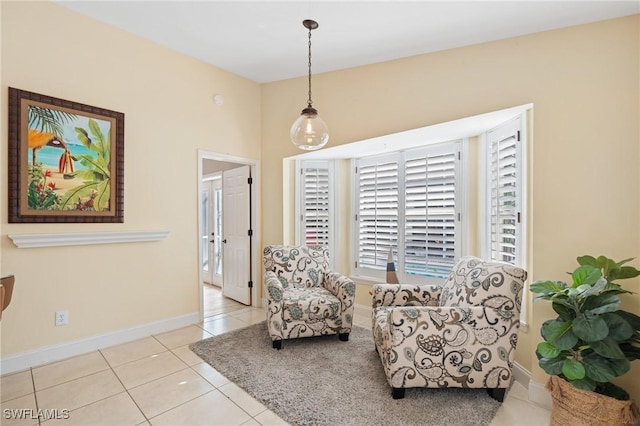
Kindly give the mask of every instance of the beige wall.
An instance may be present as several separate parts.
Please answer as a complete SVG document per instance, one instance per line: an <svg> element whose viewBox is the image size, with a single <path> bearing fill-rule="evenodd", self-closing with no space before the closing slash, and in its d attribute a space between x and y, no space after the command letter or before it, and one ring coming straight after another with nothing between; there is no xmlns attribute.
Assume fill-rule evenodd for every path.
<svg viewBox="0 0 640 426"><path fill-rule="evenodd" d="M257 84L83 16L51 2L1 2L1 23L2 49L1 103L2 109L0 203L2 207L1 273L17 275L16 288L12 303L3 316L1 351L3 356L199 312L197 210L197 149L239 157L260 160L260 88ZM7 131L7 87L13 87L123 112L125 117L124 224L7 224ZM30 249L17 249L6 235L34 233L110 231L123 230L168 230L168 238L159 242ZM69 310L70 324L63 327L54 327L54 310ZM212 94L224 94L225 104L217 107L212 101Z"/></svg>
<svg viewBox="0 0 640 426"><path fill-rule="evenodd" d="M6 106L9 86L124 112L126 116L125 153L125 223L96 225L24 225L7 223L7 179L0 186L1 221L0 266L1 274L15 273L18 279L12 304L3 317L1 351L3 356L195 312L198 308L197 213L197 149L261 160L263 245L283 242L283 159L299 153L288 140L289 127L304 105L307 81L303 78L258 85L77 14L53 3L2 2L0 8L2 53L0 119L1 129L0 173L5 176L7 163ZM640 151L639 16L629 17L314 76L314 103L331 129L332 146L532 102L535 113L530 156L529 268L532 279L561 279L574 265L576 256L588 253L619 258L640 256L640 176L638 170ZM162 242L17 250L7 234L168 229L171 235ZM534 380L544 383L545 377L532 356L541 322L554 315L549 305L539 301L531 307L531 331L521 336L517 360L534 373ZM630 380L640 372L638 362L620 382L639 402L640 383ZM69 309L70 325L53 327L53 311ZM625 307L640 314L640 296L625 299ZM225 95L225 106L217 107L210 101L214 92Z"/></svg>
<svg viewBox="0 0 640 426"><path fill-rule="evenodd" d="M640 255L639 203L640 177L638 170L640 132L638 126L639 108L639 15L505 40L313 76L314 104L330 127L329 147L529 103L535 104L529 160L529 270L531 279L564 279L565 271L573 269L576 257L585 254L604 254L617 259ZM296 154L296 150L288 140L288 130L304 103L307 80L300 78L262 85L262 129L263 149L263 239L268 244L282 242L282 159ZM540 384L546 380L533 355L541 323L554 315L551 307L543 301L530 305L531 329L520 337L517 359ZM636 400L640 400L640 383L631 380L634 374L627 374L620 382ZM627 308L640 314L640 295L625 300ZM366 301L365 288L359 287L358 302ZM636 361L632 371L637 378L640 367ZM625 285L637 289L638 279Z"/></svg>

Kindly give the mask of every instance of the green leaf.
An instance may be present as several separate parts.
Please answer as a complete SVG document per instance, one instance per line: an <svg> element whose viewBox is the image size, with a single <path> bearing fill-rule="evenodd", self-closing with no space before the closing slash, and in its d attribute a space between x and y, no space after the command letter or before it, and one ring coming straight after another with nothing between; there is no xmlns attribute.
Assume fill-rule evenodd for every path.
<svg viewBox="0 0 640 426"><path fill-rule="evenodd" d="M75 127L75 130L77 134L78 139L86 148L90 148L92 144L92 142L88 135L88 132L84 129L79 127Z"/></svg>
<svg viewBox="0 0 640 426"><path fill-rule="evenodd" d="M43 201L41 207L43 209L47 209L51 206L57 201L57 197L55 193L50 193Z"/></svg>
<svg viewBox="0 0 640 426"><path fill-rule="evenodd" d="M630 262L631 261L635 259L633 258L627 258L629 259L625 259L616 263L620 266L621 266L626 263Z"/></svg>
<svg viewBox="0 0 640 426"><path fill-rule="evenodd" d="M552 306L553 310L565 321L571 321L575 318L576 314L574 310L570 308L567 304L563 303L559 303L558 301L553 301Z"/></svg>
<svg viewBox="0 0 640 426"><path fill-rule="evenodd" d="M540 342L537 346L537 351L542 357L550 359L558 357L561 352L561 350L551 344L547 342Z"/></svg>
<svg viewBox="0 0 640 426"><path fill-rule="evenodd" d="M581 359L588 377L597 382L607 382L612 379L626 373L631 367L631 363L626 359L614 359L604 358L593 352Z"/></svg>
<svg viewBox="0 0 640 426"><path fill-rule="evenodd" d="M569 358L564 360L562 368L562 374L570 380L576 380L584 378L586 374L584 366L580 362L573 358Z"/></svg>
<svg viewBox="0 0 640 426"><path fill-rule="evenodd" d="M604 292L611 292L615 294L630 293L632 292L622 289L622 288L619 284L608 282L606 287L605 288Z"/></svg>
<svg viewBox="0 0 640 426"><path fill-rule="evenodd" d="M587 391L595 391L597 383L590 379L586 377L585 378L577 380L570 381L571 384L578 389L581 389Z"/></svg>
<svg viewBox="0 0 640 426"><path fill-rule="evenodd" d="M633 329L637 331L640 330L640 317L637 315L633 313L621 310L615 312L615 314L619 316L629 323Z"/></svg>
<svg viewBox="0 0 640 426"><path fill-rule="evenodd" d="M543 281L539 280L532 283L529 288L531 292L536 293L541 293L545 294L558 292L566 288L566 284L562 282L558 281Z"/></svg>
<svg viewBox="0 0 640 426"><path fill-rule="evenodd" d="M61 137L63 133L63 124L75 120L78 116L67 112L49 108L30 105L28 108L28 128L51 133Z"/></svg>
<svg viewBox="0 0 640 426"><path fill-rule="evenodd" d="M81 200L79 199L87 200L92 197L97 186L100 182L88 182L84 184L73 188L67 191L61 201L60 204L62 210L77 210L76 204Z"/></svg>
<svg viewBox="0 0 640 426"><path fill-rule="evenodd" d="M605 382L607 383L602 383L598 384L596 391L597 393L611 397L620 401L628 401L630 398L629 394L625 390L618 386L610 382Z"/></svg>
<svg viewBox="0 0 640 426"><path fill-rule="evenodd" d="M83 172L89 173L93 173L94 177L89 180L104 180L110 177L110 173L107 167L106 169L103 164L104 162L99 159L101 158L95 158L90 155L81 155L74 158L88 169ZM76 172L79 173L80 171Z"/></svg>
<svg viewBox="0 0 640 426"><path fill-rule="evenodd" d="M604 371L592 372L590 373L595 375L599 374L608 375L614 375L609 379L600 381L608 381L612 378L621 376L625 374L630 370L631 366L630 362L626 358L618 359L603 358L595 353L592 353L584 357L582 361L587 371L587 377L590 374L587 365L592 366L597 369L601 369Z"/></svg>
<svg viewBox="0 0 640 426"><path fill-rule="evenodd" d="M582 265L574 270L572 274L573 282L573 288L576 288L584 284L594 284L602 276L600 269L590 265Z"/></svg>
<svg viewBox="0 0 640 426"><path fill-rule="evenodd" d="M547 374L552 375L560 375L562 372L562 367L564 364L565 358L551 358L553 359L545 358L540 358L539 361L539 365Z"/></svg>
<svg viewBox="0 0 640 426"><path fill-rule="evenodd" d="M605 293L596 296L592 296L586 299L584 303L582 308L584 312L588 312L592 314L603 314L609 312L613 312L617 310L620 304L620 300L618 296L614 294L609 293Z"/></svg>
<svg viewBox="0 0 640 426"><path fill-rule="evenodd" d="M587 297L601 294L605 289L607 285L607 281L603 278L598 278L596 282L591 285L586 284L582 285L577 289L584 289L580 291L582 292L581 297L585 298Z"/></svg>
<svg viewBox="0 0 640 426"><path fill-rule="evenodd" d="M591 347L596 353L602 357L614 359L625 359L625 355L620 348L617 342L612 339L608 337L599 341L593 341L589 343Z"/></svg>
<svg viewBox="0 0 640 426"><path fill-rule="evenodd" d="M583 358L583 363L585 370L586 376L597 382L607 382L617 376L615 371L607 361L606 359L596 356L591 356Z"/></svg>
<svg viewBox="0 0 640 426"><path fill-rule="evenodd" d="M625 355L626 359L631 361L640 359L640 347L635 346L629 343L622 343L619 347Z"/></svg>
<svg viewBox="0 0 640 426"><path fill-rule="evenodd" d="M105 156L108 157L109 142L105 139L104 135L97 122L93 119L89 119L88 123L90 131L96 140L96 151L100 157L105 158ZM107 153L104 152L107 151Z"/></svg>
<svg viewBox="0 0 640 426"><path fill-rule="evenodd" d="M111 197L110 188L110 180L105 180L100 182L99 182L95 189L96 189L97 193L94 202L94 208L98 211L106 211L108 210Z"/></svg>
<svg viewBox="0 0 640 426"><path fill-rule="evenodd" d="M623 266L616 275L616 279L624 279L633 278L639 276L640 276L640 270L636 269L635 267L627 266Z"/></svg>
<svg viewBox="0 0 640 426"><path fill-rule="evenodd" d="M91 132L93 136L100 140L104 140L104 135L101 130L97 122L93 119L89 119L88 121L88 125Z"/></svg>
<svg viewBox="0 0 640 426"><path fill-rule="evenodd" d="M626 340L630 338L634 334L634 330L630 324L621 316L614 312L612 313L606 313L602 315L603 320L606 322L609 329L609 337L618 342Z"/></svg>
<svg viewBox="0 0 640 426"><path fill-rule="evenodd" d="M598 267L596 259L593 256L587 255L576 258L580 266L581 265L589 265L594 267Z"/></svg>
<svg viewBox="0 0 640 426"><path fill-rule="evenodd" d="M111 138L111 131L113 127L114 126L110 126L107 135L106 142L106 146L104 158L105 163L110 166L110 159L111 151L110 153L112 139Z"/></svg>
<svg viewBox="0 0 640 426"><path fill-rule="evenodd" d="M621 359L607 359L607 361L611 367L614 371L617 377L621 376L627 373L631 368L630 361L626 358Z"/></svg>
<svg viewBox="0 0 640 426"><path fill-rule="evenodd" d="M572 348L578 343L578 339L571 329L572 323L563 321L553 320L545 322L542 326L541 331L545 340L551 343L558 348L562 350L567 350Z"/></svg>
<svg viewBox="0 0 640 426"><path fill-rule="evenodd" d="M602 276L606 278L610 281L613 281L610 278L610 273L620 268L618 264L614 261L604 256L599 256L596 260L597 264L602 270Z"/></svg>
<svg viewBox="0 0 640 426"><path fill-rule="evenodd" d="M577 337L587 342L591 342L604 339L609 334L609 329L605 321L601 318L594 315L581 313L577 315L573 322L572 331Z"/></svg>

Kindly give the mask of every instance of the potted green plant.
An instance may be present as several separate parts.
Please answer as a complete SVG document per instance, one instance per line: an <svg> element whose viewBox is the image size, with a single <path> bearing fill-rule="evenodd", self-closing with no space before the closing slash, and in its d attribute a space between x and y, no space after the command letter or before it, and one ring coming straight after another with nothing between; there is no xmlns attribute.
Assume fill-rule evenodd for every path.
<svg viewBox="0 0 640 426"><path fill-rule="evenodd" d="M640 270L630 266L624 266L630 259L617 262L604 256L582 256L577 258L579 266L571 273L572 281L570 285L560 281L536 281L530 285L530 291L537 294L534 300L549 300L558 317L543 322L541 333L544 340L537 345L536 353L540 366L550 377L547 387L551 392L553 401L552 424L573 424L577 420L584 424L633 424L638 418L638 411L625 390L614 384L610 380L629 372L631 361L640 359L640 316L620 309L620 294L633 292L624 289L614 281L640 276Z"/></svg>

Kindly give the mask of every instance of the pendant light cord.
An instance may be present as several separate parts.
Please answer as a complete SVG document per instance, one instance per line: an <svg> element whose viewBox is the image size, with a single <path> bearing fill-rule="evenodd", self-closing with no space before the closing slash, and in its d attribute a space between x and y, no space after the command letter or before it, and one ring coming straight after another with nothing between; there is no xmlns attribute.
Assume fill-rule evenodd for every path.
<svg viewBox="0 0 640 426"><path fill-rule="evenodd" d="M311 95L312 97L311 86L311 29L309 29L308 34L308 102L308 107L311 108L312 106L312 102Z"/></svg>

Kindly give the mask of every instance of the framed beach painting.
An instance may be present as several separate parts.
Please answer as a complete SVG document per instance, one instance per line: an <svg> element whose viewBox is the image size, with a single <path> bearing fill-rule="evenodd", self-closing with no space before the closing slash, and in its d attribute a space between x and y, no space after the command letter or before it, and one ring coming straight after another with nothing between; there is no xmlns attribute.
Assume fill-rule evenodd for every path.
<svg viewBox="0 0 640 426"><path fill-rule="evenodd" d="M105 109L13 88L9 88L8 206L10 223L82 223L105 222L123 223L124 219L123 199L124 195L124 114Z"/></svg>

